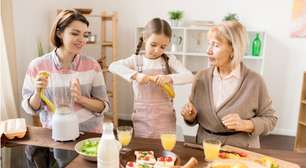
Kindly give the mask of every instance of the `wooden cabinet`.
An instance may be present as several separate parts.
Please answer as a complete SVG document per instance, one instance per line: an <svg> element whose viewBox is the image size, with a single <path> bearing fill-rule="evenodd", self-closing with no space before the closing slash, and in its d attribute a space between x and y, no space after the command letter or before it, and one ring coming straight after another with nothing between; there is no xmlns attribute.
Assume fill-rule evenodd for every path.
<svg viewBox="0 0 306 168"><path fill-rule="evenodd" d="M303 80L301 92L300 109L299 116L298 120L296 137L295 142L295 151L300 152L306 153L306 70L303 75Z"/></svg>

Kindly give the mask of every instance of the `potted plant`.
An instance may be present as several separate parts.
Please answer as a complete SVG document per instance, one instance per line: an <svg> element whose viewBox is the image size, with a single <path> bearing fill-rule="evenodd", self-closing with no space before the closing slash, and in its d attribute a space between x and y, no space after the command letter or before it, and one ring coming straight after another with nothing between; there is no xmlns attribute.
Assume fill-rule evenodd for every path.
<svg viewBox="0 0 306 168"><path fill-rule="evenodd" d="M37 51L38 57L42 56L48 52L51 52L52 49L49 47L49 48L45 50L41 41L39 40L38 39L37 46Z"/></svg>
<svg viewBox="0 0 306 168"><path fill-rule="evenodd" d="M223 20L226 21L234 20L239 21L239 18L237 14L235 13L230 13L224 17Z"/></svg>
<svg viewBox="0 0 306 168"><path fill-rule="evenodd" d="M173 26L179 26L179 23L182 18L183 18L183 14L184 12L180 10L172 10L174 11L169 11L168 14L169 14L170 24Z"/></svg>
<svg viewBox="0 0 306 168"><path fill-rule="evenodd" d="M41 41L38 41L37 47L38 57L42 56L43 54L44 56L44 51L43 46Z"/></svg>

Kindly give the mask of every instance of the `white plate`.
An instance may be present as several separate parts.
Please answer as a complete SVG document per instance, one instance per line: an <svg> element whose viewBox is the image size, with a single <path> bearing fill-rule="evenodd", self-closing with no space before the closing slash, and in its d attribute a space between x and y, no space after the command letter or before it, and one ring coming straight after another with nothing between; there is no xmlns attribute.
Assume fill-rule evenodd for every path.
<svg viewBox="0 0 306 168"><path fill-rule="evenodd" d="M80 149L81 149L81 147L85 141L89 141L87 140L94 141L100 141L100 137L95 137L97 138L91 138L83 140L79 142L75 145L75 151L82 157L87 160L92 161L97 161L97 156L93 157L95 156L89 156L84 153L82 153Z"/></svg>
<svg viewBox="0 0 306 168"><path fill-rule="evenodd" d="M211 168L212 165L217 163L221 163L220 164L222 163L227 164L225 163L231 164L240 163L245 165L249 168L265 168L264 166L260 165L260 164L250 160L236 159L223 159L221 160L216 160L211 163L207 166L207 168Z"/></svg>

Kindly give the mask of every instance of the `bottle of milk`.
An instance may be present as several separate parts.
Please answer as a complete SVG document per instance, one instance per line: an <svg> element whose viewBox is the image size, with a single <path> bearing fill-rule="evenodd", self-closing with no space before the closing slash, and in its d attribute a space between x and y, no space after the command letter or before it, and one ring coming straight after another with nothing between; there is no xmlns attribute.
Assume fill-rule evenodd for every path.
<svg viewBox="0 0 306 168"><path fill-rule="evenodd" d="M103 131L102 136L99 143L98 148L97 160L98 164L98 168L119 168L120 166L119 160L120 150L121 145L120 144L115 138L113 131L113 124L109 122L107 122L103 124Z"/></svg>

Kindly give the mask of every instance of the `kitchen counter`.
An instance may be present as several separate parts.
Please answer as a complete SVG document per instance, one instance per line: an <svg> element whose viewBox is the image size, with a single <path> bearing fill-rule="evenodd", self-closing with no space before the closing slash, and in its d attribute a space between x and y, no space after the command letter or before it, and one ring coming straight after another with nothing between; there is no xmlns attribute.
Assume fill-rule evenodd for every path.
<svg viewBox="0 0 306 168"><path fill-rule="evenodd" d="M38 127L33 127L29 126L25 137L21 139L17 139L9 140L4 136L1 137L1 146L9 147L13 147L17 145L30 145L44 147L60 149L73 151L76 143L82 140L89 138L96 137L100 137L100 134L92 133L85 133L79 137L76 141L62 142L56 142L51 139L51 129L44 128ZM295 163L299 165L303 168L306 168L306 154L297 153L292 151L286 151L267 149L246 149L258 153L264 154L280 159ZM203 150L200 150L186 147L183 142L177 142L174 150L172 151L179 156L180 163L183 164L187 162L191 157L195 157L199 162L202 167L208 164L204 159ZM129 146L128 147L134 150L146 150L150 149L160 154L163 149L161 145L160 139L151 139L137 138L133 138ZM90 162L85 160L79 156L77 156L72 160L70 161L67 167L97 167L96 162ZM124 164L131 158L121 155L121 163Z"/></svg>

